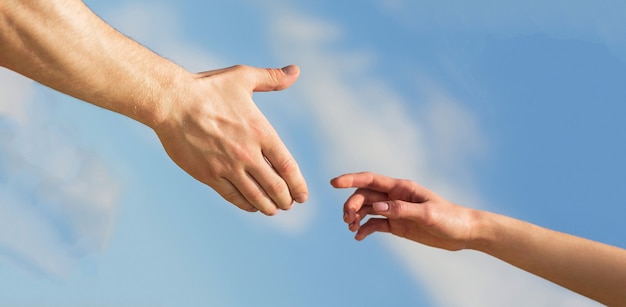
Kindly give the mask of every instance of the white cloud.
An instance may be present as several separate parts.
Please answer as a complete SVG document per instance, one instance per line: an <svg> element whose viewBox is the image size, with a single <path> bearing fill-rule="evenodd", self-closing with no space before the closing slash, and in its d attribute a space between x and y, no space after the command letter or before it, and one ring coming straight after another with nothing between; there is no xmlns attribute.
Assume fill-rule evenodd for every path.
<svg viewBox="0 0 626 307"><path fill-rule="evenodd" d="M63 276L69 273L77 258L103 249L109 236L114 220L120 186L115 182L105 162L97 155L80 149L71 134L60 129L60 123L54 121L47 112L52 108L49 102L33 100L36 89L33 82L9 71L1 70L2 90L0 113L0 197L0 255L36 273Z"/></svg>
<svg viewBox="0 0 626 307"><path fill-rule="evenodd" d="M309 230L318 213L314 201L310 200L303 204L294 204L290 210L286 211L280 211L275 216L269 217L259 213L255 214L238 215L244 220L257 223L261 225L274 227L281 232L281 234L293 236L298 236Z"/></svg>
<svg viewBox="0 0 626 307"><path fill-rule="evenodd" d="M482 201L472 189L469 180L463 180L437 170L448 163L462 169L466 155L481 153L485 150L485 141L472 114L445 92L443 87L425 83L419 84L421 90L428 92L419 116L416 111L408 109L408 103L386 85L385 81L368 73L367 66L343 66L342 61L349 58L374 58L367 52L339 53L330 47L334 40L341 38L341 28L293 11L286 11L272 8L277 14L268 18L274 22L271 26L273 42L279 56L301 65L306 71L301 78L302 101L308 102L324 140L328 143L324 157L333 173L370 170L397 177L407 177L418 181L451 199L482 206ZM423 247L409 241L381 235L383 243L391 249L411 272L420 285L425 285L437 303L442 306L540 306L569 304L579 306L591 305L588 300L547 282L537 282L538 278L520 271L486 255L468 252L453 253ZM425 137L432 132L436 137ZM307 38L306 33L314 34Z"/></svg>
<svg viewBox="0 0 626 307"><path fill-rule="evenodd" d="M0 116L10 118L18 124L21 124L26 121L27 117L24 106L19 102L28 100L32 95L33 82L26 78L18 75L1 67L0 68L0 84L2 84L3 89L0 93Z"/></svg>

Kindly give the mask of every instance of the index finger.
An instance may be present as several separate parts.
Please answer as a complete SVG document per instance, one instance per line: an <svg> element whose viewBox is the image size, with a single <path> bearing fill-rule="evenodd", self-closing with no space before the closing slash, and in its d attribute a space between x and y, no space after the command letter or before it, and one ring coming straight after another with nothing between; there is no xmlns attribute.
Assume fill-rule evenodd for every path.
<svg viewBox="0 0 626 307"><path fill-rule="evenodd" d="M336 188L361 188L368 189L384 193L388 192L398 185L399 180L370 172L361 172L359 173L351 173L342 175L331 180L331 185Z"/></svg>
<svg viewBox="0 0 626 307"><path fill-rule="evenodd" d="M423 202L430 198L433 194L427 189L409 180L397 179L369 172L362 172L358 173L351 173L342 175L331 180L331 185L336 188L353 188L366 189L382 193L386 193L390 199L395 199L413 202Z"/></svg>

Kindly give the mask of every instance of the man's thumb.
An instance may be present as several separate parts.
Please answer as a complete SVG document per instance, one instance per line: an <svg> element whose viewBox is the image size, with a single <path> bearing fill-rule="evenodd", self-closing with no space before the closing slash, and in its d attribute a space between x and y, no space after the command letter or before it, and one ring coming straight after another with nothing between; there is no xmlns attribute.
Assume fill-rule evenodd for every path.
<svg viewBox="0 0 626 307"><path fill-rule="evenodd" d="M258 69L259 75L257 79L257 82L254 88L254 91L271 91L282 90L292 85L297 79L299 74L299 70L298 66L294 65L289 65L280 69L272 68L262 69Z"/></svg>

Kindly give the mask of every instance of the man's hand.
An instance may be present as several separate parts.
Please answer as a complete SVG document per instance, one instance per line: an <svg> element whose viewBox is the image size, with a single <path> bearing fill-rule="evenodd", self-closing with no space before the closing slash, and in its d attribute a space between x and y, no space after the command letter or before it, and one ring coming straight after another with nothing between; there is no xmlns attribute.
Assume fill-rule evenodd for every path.
<svg viewBox="0 0 626 307"><path fill-rule="evenodd" d="M197 74L193 74L126 37L99 18L81 0L49 0L45 1L0 1L0 65L8 68L64 93L139 121L155 130L168 154L178 165L195 178L212 187L226 199L244 210L253 211L259 210L268 215L275 214L277 209L289 209L293 201L304 202L308 194L306 185L296 163L270 124L254 104L251 96L254 91L272 91L287 88L297 79L299 72L297 66L288 66L282 69L263 69L239 66Z"/></svg>
<svg viewBox="0 0 626 307"><path fill-rule="evenodd" d="M282 69L263 69L244 66L233 67L197 74L184 92L177 94L178 100L171 101L164 111L165 118L153 128L159 137L165 149L174 162L196 179L212 187L225 199L246 211L260 211L267 215L274 215L278 209L288 210L292 205L293 201L304 202L308 195L307 186L296 162L271 125L257 107L252 99L252 93L256 91L273 91L288 88L297 78L300 70L295 66L288 66Z"/></svg>

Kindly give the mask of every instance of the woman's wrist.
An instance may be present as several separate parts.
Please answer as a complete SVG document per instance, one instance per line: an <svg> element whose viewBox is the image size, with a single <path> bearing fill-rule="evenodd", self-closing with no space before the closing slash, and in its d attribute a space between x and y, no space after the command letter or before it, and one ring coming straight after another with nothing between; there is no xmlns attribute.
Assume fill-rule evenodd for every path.
<svg viewBox="0 0 626 307"><path fill-rule="evenodd" d="M473 218L471 236L467 244L467 249L470 249L488 253L493 246L497 242L499 233L501 233L501 224L499 221L502 216L490 212L478 210L473 211Z"/></svg>

